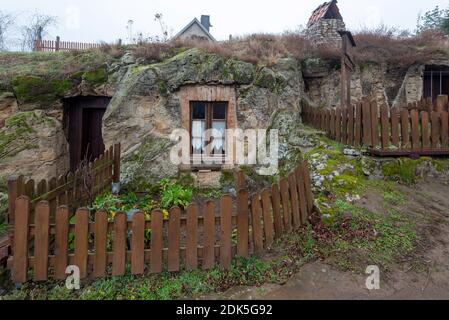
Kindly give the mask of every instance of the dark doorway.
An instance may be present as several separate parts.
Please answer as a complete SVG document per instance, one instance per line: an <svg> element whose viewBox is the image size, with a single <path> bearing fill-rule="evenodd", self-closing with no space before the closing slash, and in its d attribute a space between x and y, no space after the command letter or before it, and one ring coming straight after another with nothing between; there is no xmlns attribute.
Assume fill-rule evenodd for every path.
<svg viewBox="0 0 449 320"><path fill-rule="evenodd" d="M449 95L449 67L441 66L426 66L424 73L424 90L423 94L424 98L431 98L434 102L439 95Z"/></svg>
<svg viewBox="0 0 449 320"><path fill-rule="evenodd" d="M103 153L105 149L102 136L102 118L110 101L110 97L75 97L64 100L64 109L65 121L70 152L70 165L71 171L76 171L81 161L86 157L90 162Z"/></svg>

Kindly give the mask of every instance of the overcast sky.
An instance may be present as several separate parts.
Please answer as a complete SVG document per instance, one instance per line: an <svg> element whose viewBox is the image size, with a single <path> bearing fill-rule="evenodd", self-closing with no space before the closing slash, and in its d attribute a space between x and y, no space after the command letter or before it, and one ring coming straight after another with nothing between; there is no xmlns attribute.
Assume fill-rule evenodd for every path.
<svg viewBox="0 0 449 320"><path fill-rule="evenodd" d="M58 27L51 30L50 38L60 35L62 40L83 42L114 41L120 38L127 39L127 23L131 18L134 22L133 32L143 32L146 36L160 34L161 27L154 20L154 13L162 13L166 24L172 29L175 34L194 18L206 14L211 15L212 28L211 33L219 40L227 39L231 33L235 36L259 32L278 33L288 30L295 30L301 25L306 25L308 19L313 10L324 1L320 0L227 0L221 1L209 0L73 0L1 0L0 11L17 14L17 25L26 23L27 13L38 11L58 17ZM432 9L437 5L444 8L449 7L449 0L340 0L338 5L349 30L354 31L364 26L375 27L382 23L391 26L411 29L415 28L418 14Z"/></svg>

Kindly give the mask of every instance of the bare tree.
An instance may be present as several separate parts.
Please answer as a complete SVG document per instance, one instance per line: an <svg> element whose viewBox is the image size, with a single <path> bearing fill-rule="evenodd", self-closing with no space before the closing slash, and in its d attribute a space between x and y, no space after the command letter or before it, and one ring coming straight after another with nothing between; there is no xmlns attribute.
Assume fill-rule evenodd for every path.
<svg viewBox="0 0 449 320"><path fill-rule="evenodd" d="M80 173L80 177L82 185L82 195L86 196L89 206L92 207L95 195L94 192L95 177L94 176L94 168L91 167L91 163L88 155L89 145L88 146L86 152L83 159L80 163L78 169Z"/></svg>
<svg viewBox="0 0 449 320"><path fill-rule="evenodd" d="M33 50L36 41L41 39L47 34L49 29L57 24L57 20L56 17L36 12L29 18L29 24L25 26L22 26L21 31L22 36L21 43L22 51Z"/></svg>
<svg viewBox="0 0 449 320"><path fill-rule="evenodd" d="M13 25L14 25L14 16L10 14L4 13L0 10L0 51L3 51L7 49L7 42L6 44L7 36L8 32Z"/></svg>

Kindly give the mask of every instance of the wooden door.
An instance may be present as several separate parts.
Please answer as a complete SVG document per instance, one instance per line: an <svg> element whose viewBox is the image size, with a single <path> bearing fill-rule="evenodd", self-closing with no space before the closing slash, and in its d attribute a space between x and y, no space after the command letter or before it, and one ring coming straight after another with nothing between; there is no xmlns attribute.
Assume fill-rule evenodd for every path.
<svg viewBox="0 0 449 320"><path fill-rule="evenodd" d="M86 157L91 161L104 152L105 148L102 136L102 119L110 100L108 97L77 97L65 100L65 110L67 118L68 138L70 154L70 165L71 171L76 171L81 161Z"/></svg>

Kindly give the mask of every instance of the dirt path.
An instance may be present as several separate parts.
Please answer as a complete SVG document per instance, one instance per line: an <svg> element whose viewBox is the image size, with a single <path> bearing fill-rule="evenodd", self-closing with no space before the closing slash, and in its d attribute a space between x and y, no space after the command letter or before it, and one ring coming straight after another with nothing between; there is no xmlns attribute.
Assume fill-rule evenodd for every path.
<svg viewBox="0 0 449 320"><path fill-rule="evenodd" d="M306 265L284 285L266 285L259 288L235 288L216 298L229 299L280 299L284 300L333 299L449 299L449 175L436 177L429 177L412 187L401 186L397 187L407 198L406 202L394 208L402 214L411 215L416 222L420 239L416 254L405 261L399 261L394 264L387 275L381 275L381 290L367 291L365 284L367 275L340 271L324 263L314 262ZM378 194L367 192L366 196L357 204L377 213L383 210Z"/></svg>

